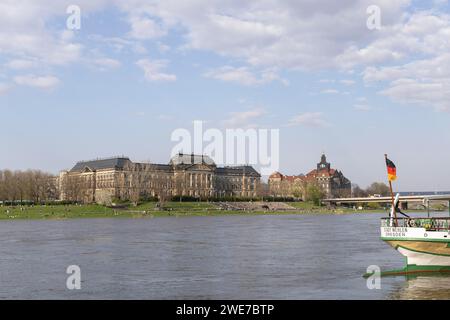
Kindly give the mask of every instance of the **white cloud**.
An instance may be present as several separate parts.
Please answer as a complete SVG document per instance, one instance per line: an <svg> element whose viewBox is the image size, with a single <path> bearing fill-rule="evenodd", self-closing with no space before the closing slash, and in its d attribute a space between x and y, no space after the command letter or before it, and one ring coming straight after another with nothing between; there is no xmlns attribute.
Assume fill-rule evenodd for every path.
<svg viewBox="0 0 450 320"><path fill-rule="evenodd" d="M67 66L80 62L84 46L76 39L75 32L65 29L65 20L68 16L65 9L74 2L70 0L41 0L37 1L31 0L1 0L0 5L0 54L10 61L6 65L12 72L16 70L37 69L41 72L47 72L51 69L52 73L56 71L54 67ZM58 77L48 76L42 77L17 75L13 73L8 75L10 80L20 84L44 88L55 87L59 82ZM76 4L82 8L82 14L83 18L93 11L103 7L109 0L78 0ZM56 18L60 27L54 28Z"/></svg>
<svg viewBox="0 0 450 320"><path fill-rule="evenodd" d="M255 109L239 112L234 112L230 113L230 118L223 121L224 126L234 128L238 127L241 128L247 128L256 127L254 121L260 118L266 114L265 110L261 108L255 108Z"/></svg>
<svg viewBox="0 0 450 320"><path fill-rule="evenodd" d="M333 79L321 79L317 82L322 83L335 83L335 80Z"/></svg>
<svg viewBox="0 0 450 320"><path fill-rule="evenodd" d="M31 74L29 75L23 75L14 77L14 80L16 84L27 86L39 88L44 89L51 89L59 85L60 81L57 77L51 76L36 76Z"/></svg>
<svg viewBox="0 0 450 320"><path fill-rule="evenodd" d="M156 117L160 120L168 121L173 120L173 116L165 114L161 114Z"/></svg>
<svg viewBox="0 0 450 320"><path fill-rule="evenodd" d="M450 78L450 53L445 52L435 57L422 60L416 60L399 66L379 67L367 67L363 73L364 79L366 82L385 81L390 81L398 79L411 77L416 79L420 79L428 81L435 80L444 80Z"/></svg>
<svg viewBox="0 0 450 320"><path fill-rule="evenodd" d="M430 12L417 12L406 18L405 22L390 29L391 34L386 34L385 38L372 44L373 48L382 48L396 52L406 59L384 66L368 66L363 73L363 78L366 84L371 85L375 84L384 87L380 93L398 102L408 105L419 105L433 108L439 111L450 111L450 43L448 39L450 35L450 15Z"/></svg>
<svg viewBox="0 0 450 320"><path fill-rule="evenodd" d="M253 86L279 81L286 85L288 81L278 75L285 70L312 70L323 69L357 73L364 69L363 77L367 84L377 82L383 88L379 91L396 101L428 105L438 110L448 110L450 76L448 72L448 53L450 49L450 16L440 7L444 2L440 0L435 0L436 8L431 5L431 10L418 10L410 6L411 0L349 0L332 2L324 0L309 1L275 0L253 1L228 1L194 0L188 1L166 0L162 1L134 0L125 1L113 0L80 0L76 3L82 8L83 19L91 12L104 9L113 4L120 10L129 26L129 30L124 39L112 36L109 43L116 51L130 50L138 54L147 53L147 39L158 39L175 33L184 42L175 44L185 50L209 51L239 63L240 67L230 65L208 71L205 76L219 80ZM51 0L3 0L0 4L0 51L9 61L6 66L14 70L42 67L46 72L55 66L65 66L84 61L95 63L102 68L119 67L120 62L112 59L84 57L88 45L98 45L94 42L82 42L85 38L78 37L77 32L61 29L51 29L50 20L56 18L64 20L70 0L55 1ZM144 70L146 79L150 81L176 81L176 75L163 71L169 63L165 60L140 59L136 64ZM367 7L374 4L381 8L382 18L382 29L374 31L367 30ZM170 48L156 42L158 50L163 53ZM427 98L425 90L439 90L443 90ZM354 80L331 81L345 85L352 85ZM410 94L410 90L419 90ZM338 93L330 91L322 93Z"/></svg>
<svg viewBox="0 0 450 320"><path fill-rule="evenodd" d="M136 62L136 65L140 67L144 72L145 77L148 81L157 82L165 82L176 81L177 78L176 75L162 72L168 64L168 60L155 60L153 61L149 59L141 59Z"/></svg>
<svg viewBox="0 0 450 320"><path fill-rule="evenodd" d="M367 98L365 97L359 97L355 99L357 100L355 101L361 102L359 103L363 103L367 102Z"/></svg>
<svg viewBox="0 0 450 320"><path fill-rule="evenodd" d="M338 94L339 92L338 90L334 89L325 89L323 90L319 93L326 94Z"/></svg>
<svg viewBox="0 0 450 320"><path fill-rule="evenodd" d="M295 126L300 125L314 127L327 127L331 125L324 119L323 114L322 112L307 112L297 115L291 119L290 120L288 125L291 126Z"/></svg>
<svg viewBox="0 0 450 320"><path fill-rule="evenodd" d="M142 54L146 54L147 50L141 42L136 40L131 39L127 39L120 37L107 37L96 34L87 36L89 40L102 45L107 45L108 49L112 48L116 53L122 53L128 50L134 53Z"/></svg>
<svg viewBox="0 0 450 320"><path fill-rule="evenodd" d="M24 69L28 69L32 68L36 66L36 62L35 61L20 59L14 59L5 64L5 66L11 69L21 70Z"/></svg>
<svg viewBox="0 0 450 320"><path fill-rule="evenodd" d="M376 79L388 87L381 90L383 94L397 101L427 104L439 110L447 109L449 77L443 78L439 74L447 73L445 64L433 70L430 64L450 51L450 16L435 10L413 10L410 0L349 0L332 3L323 0L313 1L239 1L219 2L204 0L196 0L189 3L169 0L152 2L141 0L134 0L130 3L118 5L130 15L151 17L166 32L173 30L184 32L186 42L183 48L211 51L222 56L230 57L246 65L240 67L228 66L209 71L205 75L212 78L250 86L271 82L270 77L264 78L254 70L263 70L267 68L274 70L299 70L331 69L354 73L361 68L367 68L363 75L366 83ZM367 15L366 10L369 5L379 5L382 15L382 29L373 31L366 28ZM423 90L442 88L443 92L427 98ZM423 63L412 64L409 72L407 65L418 56L422 57ZM340 80L340 84L349 86L355 84L354 80ZM321 92L328 94L339 93L334 88ZM408 81L392 83L400 79ZM420 91L409 94L412 89Z"/></svg>
<svg viewBox="0 0 450 320"><path fill-rule="evenodd" d="M271 70L267 70L261 71L259 75L256 74L246 67L241 67L223 66L223 67L208 71L203 75L206 77L223 81L228 82L234 82L242 85L249 86L253 86L260 85L268 83L275 81L279 81L285 85L289 85L289 83L286 79L282 79L275 71Z"/></svg>
<svg viewBox="0 0 450 320"><path fill-rule="evenodd" d="M66 9L70 2L65 0L56 2L48 0L43 0L38 2L31 0L13 1L15 0L5 0L0 3L0 51L4 54L17 57L21 57L25 56L39 59L41 64L61 65L73 62L79 58L82 48L80 44L73 41L73 38L68 35L73 32L67 30L60 32L55 32L48 29L47 22L50 18L58 15L62 16L66 16ZM87 0L82 0L77 4L82 6L86 14L92 6Z"/></svg>
<svg viewBox="0 0 450 320"><path fill-rule="evenodd" d="M103 70L110 69L112 69L120 67L121 65L120 61L110 58L97 58L92 61L93 64Z"/></svg>
<svg viewBox="0 0 450 320"><path fill-rule="evenodd" d="M158 46L158 51L162 53L164 53L170 50L171 48L170 46L163 43L158 43L157 48Z"/></svg>
<svg viewBox="0 0 450 320"><path fill-rule="evenodd" d="M3 83L0 83L0 96L6 94L11 88L11 86L7 84Z"/></svg>
<svg viewBox="0 0 450 320"><path fill-rule="evenodd" d="M166 30L154 20L147 17L137 16L132 16L128 19L131 26L131 30L129 33L129 37L137 39L142 40L159 38L164 36L167 34L167 30Z"/></svg>
<svg viewBox="0 0 450 320"><path fill-rule="evenodd" d="M383 94L390 97L396 101L407 104L416 104L434 107L436 111L450 111L450 80L448 80L437 82L423 82L413 79L400 79L390 83L390 87L380 92Z"/></svg>
<svg viewBox="0 0 450 320"><path fill-rule="evenodd" d="M450 110L450 53L443 53L435 57L426 59L413 61L400 66L380 67L368 67L363 73L365 82L369 84L377 82L388 86L379 93L391 98L396 101L407 104L417 104L434 108L435 110L442 111Z"/></svg>
<svg viewBox="0 0 450 320"><path fill-rule="evenodd" d="M363 104L355 104L354 107L355 110L360 111L369 111L373 109L368 105L364 104Z"/></svg>
<svg viewBox="0 0 450 320"><path fill-rule="evenodd" d="M339 82L344 85L349 86L354 85L355 83L355 81L354 80L344 79L345 80L340 80Z"/></svg>
<svg viewBox="0 0 450 320"><path fill-rule="evenodd" d="M238 58L253 66L301 69L310 69L332 67L340 67L337 62L350 63L354 53L346 50L353 45L356 51L361 47L383 36L381 33L372 32L366 28L367 15L366 10L368 6L374 4L379 5L383 14L383 25L389 26L401 21L403 11L409 0L392 1L388 0L349 0L332 3L324 0L310 1L271 0L259 1L212 1L208 0L182 1L171 0L150 2L145 0L118 2L119 7L130 16L145 16L152 20L150 35L161 35L167 30L175 30L185 32L185 48L211 51L224 56ZM164 32L154 31L156 23L157 27L164 26ZM391 57L385 54L384 58Z"/></svg>

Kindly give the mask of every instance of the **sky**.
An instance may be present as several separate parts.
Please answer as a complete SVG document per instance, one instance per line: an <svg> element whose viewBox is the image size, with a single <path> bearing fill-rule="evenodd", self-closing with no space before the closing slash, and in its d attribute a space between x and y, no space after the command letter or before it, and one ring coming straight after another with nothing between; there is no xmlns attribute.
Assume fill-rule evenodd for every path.
<svg viewBox="0 0 450 320"><path fill-rule="evenodd" d="M170 135L178 128L192 129L194 120L204 121L206 128L257 128L278 129L280 134L279 171L285 174L301 174L312 170L324 152L334 168L341 170L352 182L364 187L375 181L386 181L385 152L396 163L398 172L395 188L404 191L427 191L450 190L450 16L448 1L370 0L343 0L339 1L305 0L218 1L212 0L127 0L0 0L0 168L18 170L39 169L55 173L72 167L77 161L124 154L135 161L168 162L174 143ZM80 9L80 26L76 27L76 11L68 10L72 4ZM379 15L374 15L373 6L379 9Z"/></svg>

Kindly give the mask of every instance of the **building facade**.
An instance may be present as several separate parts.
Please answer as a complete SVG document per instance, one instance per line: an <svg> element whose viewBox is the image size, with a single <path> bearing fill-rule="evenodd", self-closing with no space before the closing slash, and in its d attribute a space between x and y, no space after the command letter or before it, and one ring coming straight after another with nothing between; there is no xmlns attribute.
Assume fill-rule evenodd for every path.
<svg viewBox="0 0 450 320"><path fill-rule="evenodd" d="M117 200L125 200L138 201L146 198L157 197L161 199L167 199L178 196L185 196L205 199L219 197L238 197L253 198L257 196L260 179L260 175L252 166L218 167L209 156L178 154L172 158L168 164L138 163L132 162L128 157L118 157L79 162L70 170L61 172L59 178L60 200L78 201L87 203L94 202L107 204Z"/></svg>
<svg viewBox="0 0 450 320"><path fill-rule="evenodd" d="M351 195L351 181L345 177L341 171L331 168L331 164L327 160L325 154L323 154L320 161L315 168L305 175L301 174L296 176L287 176L277 172L274 173L270 176L268 181L270 193L275 196L286 197L305 198L306 190L307 186L311 184L316 184L321 188L327 198L343 197Z"/></svg>
<svg viewBox="0 0 450 320"><path fill-rule="evenodd" d="M269 190L269 194L274 197L291 198L299 198L304 199L306 186L304 178L304 175L290 176L281 174L280 172L276 172L271 174L268 180Z"/></svg>

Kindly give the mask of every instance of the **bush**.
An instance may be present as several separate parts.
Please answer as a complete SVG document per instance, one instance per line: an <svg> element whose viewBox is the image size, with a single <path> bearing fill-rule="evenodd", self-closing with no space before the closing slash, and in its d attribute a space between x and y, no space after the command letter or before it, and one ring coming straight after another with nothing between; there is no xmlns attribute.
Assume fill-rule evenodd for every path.
<svg viewBox="0 0 450 320"><path fill-rule="evenodd" d="M379 203L371 202L369 203L367 203L366 207L370 209L380 209L381 207Z"/></svg>
<svg viewBox="0 0 450 320"><path fill-rule="evenodd" d="M175 196L171 198L171 201L176 202L181 200L181 202L195 202L200 201L207 202L205 201L216 202L242 202L257 201L261 200L261 199L257 197L253 198L249 197L229 197L231 196L223 197L203 197L183 196Z"/></svg>
<svg viewBox="0 0 450 320"><path fill-rule="evenodd" d="M144 197L141 197L139 200L139 202L157 202L159 201L158 197L154 196L148 196Z"/></svg>
<svg viewBox="0 0 450 320"><path fill-rule="evenodd" d="M324 197L325 195L323 191L318 185L312 184L307 187L307 193L306 200L308 201L312 201L316 206L320 206L321 205L321 201Z"/></svg>
<svg viewBox="0 0 450 320"><path fill-rule="evenodd" d="M62 201L56 200L50 200L37 202L35 201L25 200L19 201L21 200L16 200L14 201L0 201L0 204L4 206L30 206L39 205L48 206L69 205L78 204L78 202L74 201L70 201L66 200Z"/></svg>
<svg viewBox="0 0 450 320"><path fill-rule="evenodd" d="M174 201L188 202L192 202L199 201L200 199L196 197L190 196L173 196L171 199L171 201L176 202Z"/></svg>
<svg viewBox="0 0 450 320"><path fill-rule="evenodd" d="M111 201L111 203L118 204L129 204L131 203L130 200L125 200L118 198L113 198Z"/></svg>
<svg viewBox="0 0 450 320"><path fill-rule="evenodd" d="M301 201L303 200L296 199L292 197L272 197L268 196L270 197L265 197L264 196L263 201L272 202L296 202Z"/></svg>

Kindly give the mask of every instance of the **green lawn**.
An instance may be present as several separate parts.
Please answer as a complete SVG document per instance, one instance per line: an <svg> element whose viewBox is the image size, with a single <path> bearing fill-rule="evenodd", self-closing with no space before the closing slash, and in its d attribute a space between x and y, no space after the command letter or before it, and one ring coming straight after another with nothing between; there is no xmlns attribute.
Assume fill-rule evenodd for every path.
<svg viewBox="0 0 450 320"><path fill-rule="evenodd" d="M213 209L217 207L212 203L206 202L186 202L172 201L164 204L164 207L168 209L181 210L185 209L188 210L196 210ZM149 202L138 205L136 208L138 210L151 210L156 208L156 202Z"/></svg>
<svg viewBox="0 0 450 320"><path fill-rule="evenodd" d="M287 202L286 204L290 205L291 206L298 209L306 209L304 210L311 209L319 209L324 207L321 207L317 206L312 202L307 201L303 202Z"/></svg>
<svg viewBox="0 0 450 320"><path fill-rule="evenodd" d="M34 206L28 206L0 207L0 219L36 219L69 218L102 216L109 215L113 215L113 210L100 205L69 205L65 206L61 205L54 205L56 206L49 205L45 206L38 205Z"/></svg>
<svg viewBox="0 0 450 320"><path fill-rule="evenodd" d="M164 210L158 210L155 202L148 202L134 206L130 206L125 209L118 209L108 208L104 206L95 204L87 205L48 205L24 206L0 207L0 219L55 219L78 218L115 217L141 217L164 216L193 215L215 215L224 214L224 211L218 209L214 204L205 202L168 202L164 204ZM239 211L231 212L227 211L226 214L239 213L243 213Z"/></svg>
<svg viewBox="0 0 450 320"><path fill-rule="evenodd" d="M328 209L325 207L319 207L309 202L289 202L288 204L297 209L292 211L258 211L220 210L214 203L202 202L182 202L172 201L164 204L164 210L158 210L155 202L149 202L133 206L123 209L114 209L99 205L94 204L88 205L52 205L22 206L8 207L4 206L0 207L0 219L58 219L81 218L117 217L136 218L170 216L204 216L227 215L245 215L290 214L321 213L355 213L353 209L340 208L334 209ZM358 211L357 213L371 212L375 212L375 210Z"/></svg>

